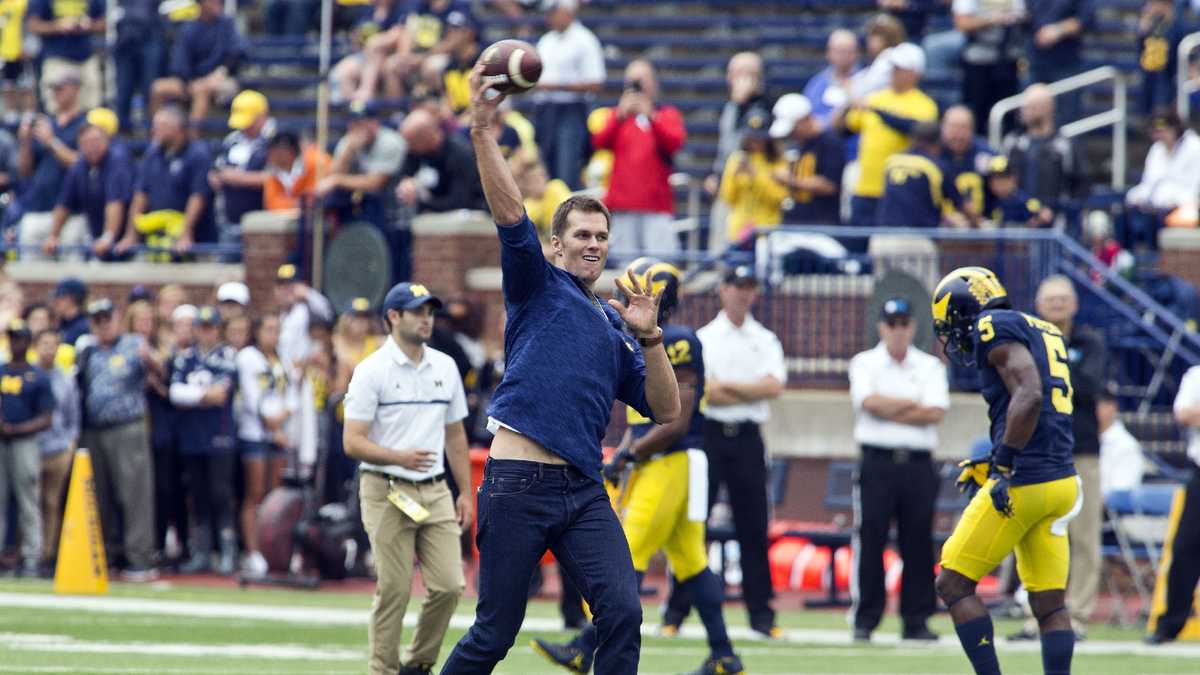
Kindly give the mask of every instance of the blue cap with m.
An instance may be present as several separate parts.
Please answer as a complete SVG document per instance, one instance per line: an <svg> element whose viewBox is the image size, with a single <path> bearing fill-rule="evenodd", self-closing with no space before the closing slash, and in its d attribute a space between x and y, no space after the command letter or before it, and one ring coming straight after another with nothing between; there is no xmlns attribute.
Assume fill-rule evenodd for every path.
<svg viewBox="0 0 1200 675"><path fill-rule="evenodd" d="M436 309L441 309L443 305L442 301L435 296L422 284L406 282L401 282L391 288L385 297L382 308L384 314L390 310L402 311L407 310L414 310L429 302Z"/></svg>

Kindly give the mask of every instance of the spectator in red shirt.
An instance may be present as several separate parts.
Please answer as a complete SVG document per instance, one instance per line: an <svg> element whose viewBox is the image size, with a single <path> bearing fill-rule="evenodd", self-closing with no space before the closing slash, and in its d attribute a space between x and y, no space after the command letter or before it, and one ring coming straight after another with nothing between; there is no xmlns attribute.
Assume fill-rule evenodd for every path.
<svg viewBox="0 0 1200 675"><path fill-rule="evenodd" d="M678 252L679 242L672 225L674 199L669 182L674 156L685 143L686 132L681 114L676 107L656 103L658 84L653 67L649 61L638 59L628 65L624 78L624 91L615 110L604 127L592 136L593 148L610 150L613 154L613 170L605 202L613 214L610 235L611 260L616 263L646 254L662 256Z"/></svg>

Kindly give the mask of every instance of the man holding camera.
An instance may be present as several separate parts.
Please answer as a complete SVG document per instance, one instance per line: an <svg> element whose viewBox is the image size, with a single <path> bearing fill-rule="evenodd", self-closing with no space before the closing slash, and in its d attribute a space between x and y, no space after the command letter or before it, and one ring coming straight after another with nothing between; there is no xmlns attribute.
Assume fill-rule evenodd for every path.
<svg viewBox="0 0 1200 675"><path fill-rule="evenodd" d="M636 59L627 66L624 77L624 92L605 125L591 138L594 149L610 149L613 154L612 178L604 202L612 214L610 248L615 258L629 260L642 255L669 256L679 250L679 243L671 222L674 211L674 199L669 182L674 156L687 138L682 115L674 106L656 104L658 85L653 66L645 59Z"/></svg>

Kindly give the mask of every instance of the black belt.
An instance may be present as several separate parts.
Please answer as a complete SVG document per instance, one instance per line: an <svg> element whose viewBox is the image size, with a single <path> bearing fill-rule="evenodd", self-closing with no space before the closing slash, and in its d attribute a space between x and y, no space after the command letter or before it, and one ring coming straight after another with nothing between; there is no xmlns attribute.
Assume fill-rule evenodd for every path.
<svg viewBox="0 0 1200 675"><path fill-rule="evenodd" d="M746 435L759 433L759 424L751 421L733 422L722 422L710 419L705 422L708 429L727 438L734 438Z"/></svg>
<svg viewBox="0 0 1200 675"><path fill-rule="evenodd" d="M413 480L400 477L379 470L367 469L361 469L362 473L374 475L390 481L395 481L413 485L426 485L440 482L445 480L445 472L429 478L418 480Z"/></svg>
<svg viewBox="0 0 1200 675"><path fill-rule="evenodd" d="M893 448L863 444L861 447L864 458L881 459L899 464L914 461L931 461L931 451L927 449L900 447Z"/></svg>
<svg viewBox="0 0 1200 675"><path fill-rule="evenodd" d="M83 430L96 432L105 431L132 424L141 422L146 418L143 416L122 421L102 424L94 424L85 426Z"/></svg>

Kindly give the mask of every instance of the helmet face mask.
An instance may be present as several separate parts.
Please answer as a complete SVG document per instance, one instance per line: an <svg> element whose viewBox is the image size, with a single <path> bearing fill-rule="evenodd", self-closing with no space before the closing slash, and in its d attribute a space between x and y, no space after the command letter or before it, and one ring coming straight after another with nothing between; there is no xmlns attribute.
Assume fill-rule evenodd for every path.
<svg viewBox="0 0 1200 675"><path fill-rule="evenodd" d="M934 323L934 331L950 361L961 366L976 366L974 333L976 320L984 310L1007 306L1007 292L994 273L983 267L964 267L952 271L938 284L933 295L932 312Z"/></svg>

